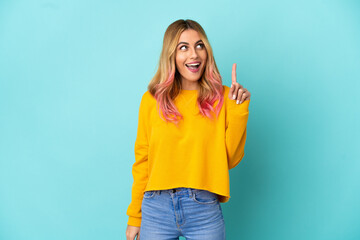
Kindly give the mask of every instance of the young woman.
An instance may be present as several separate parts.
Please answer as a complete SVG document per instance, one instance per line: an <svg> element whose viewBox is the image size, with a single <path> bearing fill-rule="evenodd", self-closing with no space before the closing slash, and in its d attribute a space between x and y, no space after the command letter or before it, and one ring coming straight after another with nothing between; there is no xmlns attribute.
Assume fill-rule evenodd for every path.
<svg viewBox="0 0 360 240"><path fill-rule="evenodd" d="M132 187L132 200L127 211L129 218L126 233L127 240L139 239L144 240L154 239L159 240L179 239L179 235L189 239L225 240L225 224L220 203L228 202L229 198L229 170L235 167L243 158L246 138L246 128L249 112L250 92L236 81L236 63L232 69L232 84L230 88L222 84L222 80L215 62L212 49L203 28L196 21L180 19L170 24L165 33L158 69L142 97L139 110L138 128L135 144L135 162L132 168L134 181Z"/></svg>

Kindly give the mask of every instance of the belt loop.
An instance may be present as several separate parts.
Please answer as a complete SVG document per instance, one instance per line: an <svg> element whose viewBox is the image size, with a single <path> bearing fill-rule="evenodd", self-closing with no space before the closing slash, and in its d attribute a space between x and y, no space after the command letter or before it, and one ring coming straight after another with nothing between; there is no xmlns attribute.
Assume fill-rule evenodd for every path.
<svg viewBox="0 0 360 240"><path fill-rule="evenodd" d="M192 198L192 195L193 193L191 188L188 188L189 197Z"/></svg>

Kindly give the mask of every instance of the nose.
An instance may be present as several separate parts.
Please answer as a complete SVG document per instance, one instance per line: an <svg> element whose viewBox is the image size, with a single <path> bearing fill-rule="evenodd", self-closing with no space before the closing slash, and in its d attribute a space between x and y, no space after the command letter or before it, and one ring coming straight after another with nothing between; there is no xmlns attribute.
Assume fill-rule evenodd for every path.
<svg viewBox="0 0 360 240"><path fill-rule="evenodd" d="M190 52L190 57L196 59L198 55L198 54L196 50L197 49L192 48Z"/></svg>

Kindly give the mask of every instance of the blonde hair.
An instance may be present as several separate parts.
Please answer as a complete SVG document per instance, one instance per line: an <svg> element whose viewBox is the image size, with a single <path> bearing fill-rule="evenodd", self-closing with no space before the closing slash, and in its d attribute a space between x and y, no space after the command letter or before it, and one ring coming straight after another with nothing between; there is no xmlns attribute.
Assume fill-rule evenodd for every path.
<svg viewBox="0 0 360 240"><path fill-rule="evenodd" d="M197 104L202 115L207 117L213 119L211 112L215 111L216 117L218 116L224 101L223 95L222 78L219 72L214 58L212 49L205 32L198 22L191 20L186 20L180 19L169 25L164 35L163 41L163 45L156 73L148 85L148 91L153 95L157 102L160 117L168 121L178 124L178 119L184 119L177 109L173 101L180 92L181 90L181 84L180 75L176 68L175 61L176 49L181 33L188 29L192 29L198 32L207 52L207 63L206 61L204 72L199 80L199 84L200 88L197 100ZM217 106L214 109L213 105L217 100L218 102ZM161 115L160 109L162 111L164 118Z"/></svg>

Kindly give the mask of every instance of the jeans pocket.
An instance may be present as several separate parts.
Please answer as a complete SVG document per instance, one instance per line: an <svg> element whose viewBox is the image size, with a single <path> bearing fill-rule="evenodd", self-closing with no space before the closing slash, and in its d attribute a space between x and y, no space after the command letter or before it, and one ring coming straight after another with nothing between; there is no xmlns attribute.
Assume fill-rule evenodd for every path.
<svg viewBox="0 0 360 240"><path fill-rule="evenodd" d="M155 195L156 191L147 191L145 192L143 197L149 199L149 198L153 198Z"/></svg>
<svg viewBox="0 0 360 240"><path fill-rule="evenodd" d="M213 204L218 202L218 198L217 194L211 192L206 190L194 190L192 200L196 202L196 203L203 204Z"/></svg>

